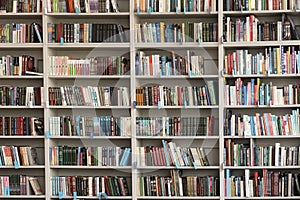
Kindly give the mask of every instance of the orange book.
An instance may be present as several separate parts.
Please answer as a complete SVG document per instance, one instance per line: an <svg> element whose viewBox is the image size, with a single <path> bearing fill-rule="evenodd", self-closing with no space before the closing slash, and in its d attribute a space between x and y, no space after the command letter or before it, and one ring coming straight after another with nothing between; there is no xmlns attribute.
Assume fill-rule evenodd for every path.
<svg viewBox="0 0 300 200"><path fill-rule="evenodd" d="M73 0L67 0L67 11L70 13L74 13L74 4Z"/></svg>

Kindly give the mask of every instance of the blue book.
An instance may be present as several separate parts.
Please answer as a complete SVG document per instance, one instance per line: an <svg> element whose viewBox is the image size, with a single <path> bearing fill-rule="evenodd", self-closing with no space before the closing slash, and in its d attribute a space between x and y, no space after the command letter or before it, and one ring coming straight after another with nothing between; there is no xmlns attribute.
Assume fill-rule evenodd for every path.
<svg viewBox="0 0 300 200"><path fill-rule="evenodd" d="M121 166L127 166L129 162L130 148L126 147L124 150L124 151L119 164Z"/></svg>
<svg viewBox="0 0 300 200"><path fill-rule="evenodd" d="M152 23L148 25L152 26L152 35L153 41L151 42L157 43L157 36L156 23Z"/></svg>
<svg viewBox="0 0 300 200"><path fill-rule="evenodd" d="M242 105L247 105L248 101L247 102L248 98L247 87L246 85L243 85L242 96L243 101Z"/></svg>
<svg viewBox="0 0 300 200"><path fill-rule="evenodd" d="M140 75L140 69L139 71L140 66L138 53L135 57L135 75Z"/></svg>
<svg viewBox="0 0 300 200"><path fill-rule="evenodd" d="M167 166L170 166L169 154L168 150L166 146L166 141L164 140L162 140L163 147L165 155Z"/></svg>
<svg viewBox="0 0 300 200"><path fill-rule="evenodd" d="M255 79L253 78L251 78L251 105L254 105L254 91Z"/></svg>
<svg viewBox="0 0 300 200"><path fill-rule="evenodd" d="M251 132L251 136L256 136L256 132L254 124L254 119L255 121L254 116L250 116L250 124Z"/></svg>
<svg viewBox="0 0 300 200"><path fill-rule="evenodd" d="M159 42L160 44L161 40L161 35L160 31L161 33L160 26L160 22L156 22L158 23L155 23L156 28L156 32L157 42Z"/></svg>
<svg viewBox="0 0 300 200"><path fill-rule="evenodd" d="M227 197L231 197L231 180L230 169L226 169L225 171L226 185L226 195Z"/></svg>

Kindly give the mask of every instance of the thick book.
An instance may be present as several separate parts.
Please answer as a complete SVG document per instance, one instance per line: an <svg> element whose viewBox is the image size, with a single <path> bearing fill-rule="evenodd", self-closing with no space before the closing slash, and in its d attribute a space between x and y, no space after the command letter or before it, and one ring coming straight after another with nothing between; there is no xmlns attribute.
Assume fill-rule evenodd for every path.
<svg viewBox="0 0 300 200"><path fill-rule="evenodd" d="M35 195L42 195L43 193L39 182L37 177L29 177L29 182L33 190Z"/></svg>

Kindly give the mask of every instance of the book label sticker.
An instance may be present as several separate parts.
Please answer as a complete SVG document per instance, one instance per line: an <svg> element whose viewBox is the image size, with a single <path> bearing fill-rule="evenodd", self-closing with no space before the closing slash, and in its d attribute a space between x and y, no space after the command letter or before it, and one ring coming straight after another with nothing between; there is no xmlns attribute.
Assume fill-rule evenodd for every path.
<svg viewBox="0 0 300 200"><path fill-rule="evenodd" d="M14 168L17 169L19 168L19 165L17 161L14 161Z"/></svg>
<svg viewBox="0 0 300 200"><path fill-rule="evenodd" d="M50 135L50 131L46 131L46 139L49 139L51 134Z"/></svg>
<svg viewBox="0 0 300 200"><path fill-rule="evenodd" d="M79 12L79 8L77 6L75 9L75 12L78 16Z"/></svg>
<svg viewBox="0 0 300 200"><path fill-rule="evenodd" d="M136 101L133 101L133 108L136 108Z"/></svg>
<svg viewBox="0 0 300 200"><path fill-rule="evenodd" d="M99 195L98 193L99 200L103 199L101 198L104 197L106 199L108 199L108 197L106 193L104 192L99 192Z"/></svg>
<svg viewBox="0 0 300 200"><path fill-rule="evenodd" d="M162 107L162 102L160 100L158 103L158 109L161 109Z"/></svg>
<svg viewBox="0 0 300 200"><path fill-rule="evenodd" d="M60 44L63 45L64 43L64 38L62 36L60 39Z"/></svg>
<svg viewBox="0 0 300 200"><path fill-rule="evenodd" d="M77 198L77 192L73 192L73 200L76 200Z"/></svg>
<svg viewBox="0 0 300 200"><path fill-rule="evenodd" d="M140 14L140 7L137 7L137 13Z"/></svg>
<svg viewBox="0 0 300 200"><path fill-rule="evenodd" d="M61 192L59 192L59 199L62 199L63 197L63 193Z"/></svg>
<svg viewBox="0 0 300 200"><path fill-rule="evenodd" d="M194 169L197 170L197 166L195 162L193 162Z"/></svg>
<svg viewBox="0 0 300 200"><path fill-rule="evenodd" d="M93 139L94 137L94 133L92 131L90 134L90 138Z"/></svg>

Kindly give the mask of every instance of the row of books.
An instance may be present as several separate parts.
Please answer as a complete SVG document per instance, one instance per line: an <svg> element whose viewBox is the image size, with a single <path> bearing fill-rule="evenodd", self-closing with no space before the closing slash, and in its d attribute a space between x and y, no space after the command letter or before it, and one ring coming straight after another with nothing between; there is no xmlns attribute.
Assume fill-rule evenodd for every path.
<svg viewBox="0 0 300 200"><path fill-rule="evenodd" d="M74 24L68 23L60 23L56 24L49 22L47 25L48 43L84 43L107 42L127 42L126 36L123 25L119 24L100 24L92 23L94 24L84 23L78 23Z"/></svg>
<svg viewBox="0 0 300 200"><path fill-rule="evenodd" d="M217 7L218 1L214 0L187 0L189 1L179 0L177 1L173 0L169 1L165 0L152 0L148 1L144 0L135 0L134 3L134 11L139 13L142 12L195 12L215 12L217 11Z"/></svg>
<svg viewBox="0 0 300 200"><path fill-rule="evenodd" d="M30 106L28 107L35 106L39 106L43 104L43 87L24 87L4 86L0 86L0 105L5 106Z"/></svg>
<svg viewBox="0 0 300 200"><path fill-rule="evenodd" d="M227 139L229 140L225 140L224 157L224 163L229 166L298 166L300 161L299 154L299 146L281 146L281 144L276 142L274 146L271 145L267 146L262 146L253 144L243 143L238 143L231 139Z"/></svg>
<svg viewBox="0 0 300 200"><path fill-rule="evenodd" d="M239 50L235 50L235 51L224 56L224 68L223 73L226 75L239 75L262 74L300 74L300 54L298 49L294 46L290 46L286 47L282 46L283 47L273 47L265 48L265 51L254 54L249 53L248 49Z"/></svg>
<svg viewBox="0 0 300 200"><path fill-rule="evenodd" d="M91 136L89 137L98 136L131 136L131 117L121 117L105 116L89 117L81 116L75 115L77 116L62 116L54 117L56 116L49 117L49 128L50 136Z"/></svg>
<svg viewBox="0 0 300 200"><path fill-rule="evenodd" d="M49 105L77 106L129 106L130 102L129 89L126 87L105 87L83 86L76 86L51 87L48 88L49 96Z"/></svg>
<svg viewBox="0 0 300 200"><path fill-rule="evenodd" d="M0 76L18 76L25 75L31 72L35 72L37 70L35 64L35 59L33 56L27 55L15 56L8 55L0 57Z"/></svg>
<svg viewBox="0 0 300 200"><path fill-rule="evenodd" d="M144 166L174 166L178 167L189 166L209 166L209 161L205 152L205 149L200 147L181 147L177 146L175 142L170 142L162 141L164 147L147 146L137 147L136 151L139 154L138 161L139 166L143 167Z"/></svg>
<svg viewBox="0 0 300 200"><path fill-rule="evenodd" d="M288 40L292 39L291 30L292 30L290 21L284 22L280 21L266 22L260 22L254 15L250 15L243 19L238 18L233 20L231 17L226 17L224 24L224 33L226 42L246 42L267 41Z"/></svg>
<svg viewBox="0 0 300 200"><path fill-rule="evenodd" d="M117 2L117 0L88 0L90 1L82 0L54 0L52 1L48 1L48 5L47 11L50 12L56 13L60 12L67 13L96 13L101 12L99 13L112 12L119 12L119 8Z"/></svg>
<svg viewBox="0 0 300 200"><path fill-rule="evenodd" d="M190 86L186 87L176 86L172 87L162 86L157 86L159 85L154 86L136 87L136 106L157 106L161 107L166 106L196 106L215 105L217 104L216 97L216 92L213 81L209 80L206 85L202 86Z"/></svg>
<svg viewBox="0 0 300 200"><path fill-rule="evenodd" d="M214 129L214 125L216 124L214 116L210 115L206 117L136 117L136 135L139 136L211 136L215 135Z"/></svg>
<svg viewBox="0 0 300 200"><path fill-rule="evenodd" d="M104 193L108 196L129 196L131 193L128 183L127 177L117 176L93 176L95 177L89 176L54 176L49 178L52 180L50 182L52 190L51 195L54 196L58 196L61 198L67 196L90 196L88 197L95 196L101 198Z"/></svg>
<svg viewBox="0 0 300 200"><path fill-rule="evenodd" d="M294 136L299 135L300 126L299 119L299 109L295 110L292 110L291 114L276 115L269 113L257 113L254 115L241 114L237 113L233 114L231 110L227 110L225 114L224 129L224 135L227 136L287 136Z"/></svg>
<svg viewBox="0 0 300 200"><path fill-rule="evenodd" d="M0 166L13 166L16 168L20 167L18 166L23 166L36 165L38 164L37 155L37 149L33 147L23 146L0 146Z"/></svg>
<svg viewBox="0 0 300 200"><path fill-rule="evenodd" d="M187 50L187 54L183 56L184 55L175 55L174 51L170 52L170 57L163 55L155 54L151 55L147 55L142 51L138 51L135 58L135 75L156 76L165 76L186 75L195 76L200 75L204 75L205 72L204 67L204 57L200 55L195 55L194 51Z"/></svg>
<svg viewBox="0 0 300 200"><path fill-rule="evenodd" d="M35 195L41 195L43 194L42 189L37 177L30 176L26 175L15 174L8 176L0 176L0 196L20 195L30 195L34 194Z"/></svg>
<svg viewBox="0 0 300 200"><path fill-rule="evenodd" d="M288 197L297 196L300 194L299 185L299 177L298 173L287 172L269 171L263 168L262 172L254 171L252 176L247 168L245 171L245 176L237 176L233 175L229 169L226 169L225 176L225 196L230 197L273 197Z"/></svg>
<svg viewBox="0 0 300 200"><path fill-rule="evenodd" d="M138 189L137 191L139 196L163 196L167 197L178 196L188 196L192 197L203 196L219 196L219 178L212 176L182 176L178 170L171 170L171 176L158 176L150 175L137 177L137 181Z"/></svg>
<svg viewBox="0 0 300 200"><path fill-rule="evenodd" d="M40 13L42 10L42 0L1 0L0 3L0 13Z"/></svg>
<svg viewBox="0 0 300 200"><path fill-rule="evenodd" d="M39 117L27 117L19 116L15 117L7 116L1 116L0 119L0 136L29 136L44 135L44 122L43 118Z"/></svg>
<svg viewBox="0 0 300 200"><path fill-rule="evenodd" d="M50 76L68 76L91 75L125 75L129 73L130 68L130 64L128 59L123 56L99 56L95 57L83 58L76 59L69 56L49 56L48 59L49 60L48 67L48 71Z"/></svg>
<svg viewBox="0 0 300 200"><path fill-rule="evenodd" d="M155 43L174 42L178 42L182 43L187 42L218 42L218 23L209 23L201 22L197 23L191 22L185 22L176 24L172 24L163 22L147 22L142 24L135 24L135 42L140 43Z"/></svg>
<svg viewBox="0 0 300 200"><path fill-rule="evenodd" d="M247 1L235 0L226 0L224 6L224 10L227 11L251 11L255 10L259 11L268 10L270 11L275 10L290 10L294 9L293 1L283 0L256 0L258 1L252 0Z"/></svg>
<svg viewBox="0 0 300 200"><path fill-rule="evenodd" d="M96 147L89 146L87 147L82 147L60 146L53 146L49 148L50 165L55 166L71 165L82 166L126 166L130 165L131 155L131 147L118 147L114 146Z"/></svg>
<svg viewBox="0 0 300 200"><path fill-rule="evenodd" d="M42 26L39 24L34 22L34 23L29 24L21 23L14 23L0 24L0 43L42 43L43 40L42 35Z"/></svg>
<svg viewBox="0 0 300 200"><path fill-rule="evenodd" d="M300 100L299 93L299 85L287 84L280 86L273 85L273 82L265 83L260 83L260 78L255 79L251 77L251 81L247 82L240 78L236 78L234 85L225 84L224 91L225 105L237 106L242 105L286 105L299 104Z"/></svg>

